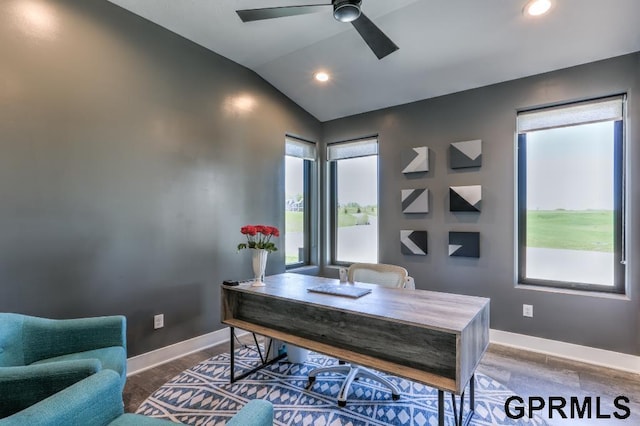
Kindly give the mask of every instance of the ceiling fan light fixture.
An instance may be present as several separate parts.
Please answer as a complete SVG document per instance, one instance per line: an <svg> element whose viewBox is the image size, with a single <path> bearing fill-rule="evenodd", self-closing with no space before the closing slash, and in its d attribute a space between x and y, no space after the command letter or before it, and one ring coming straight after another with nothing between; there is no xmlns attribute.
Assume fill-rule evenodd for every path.
<svg viewBox="0 0 640 426"><path fill-rule="evenodd" d="M552 4L551 0L531 0L525 5L524 10L525 15L532 16L537 17L535 16L540 16L546 14L551 8Z"/></svg>
<svg viewBox="0 0 640 426"><path fill-rule="evenodd" d="M347 23L355 20L359 18L361 13L360 4L361 6L361 0L338 0L333 3L334 10L333 15L336 20Z"/></svg>

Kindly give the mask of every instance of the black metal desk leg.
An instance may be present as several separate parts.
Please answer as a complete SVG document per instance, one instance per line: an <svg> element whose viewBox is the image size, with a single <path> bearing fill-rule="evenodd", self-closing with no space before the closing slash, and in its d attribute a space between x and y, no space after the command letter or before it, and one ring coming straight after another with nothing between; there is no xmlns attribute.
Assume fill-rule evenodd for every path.
<svg viewBox="0 0 640 426"><path fill-rule="evenodd" d="M234 353L234 327L230 327L230 383L234 383L235 380L234 375L235 366Z"/></svg>
<svg viewBox="0 0 640 426"><path fill-rule="evenodd" d="M469 400L470 402L469 409L466 415L464 415L465 401L465 391L462 392L460 396L460 409L458 410L456 397L454 393L451 394L454 422L456 426L468 426L471 420L475 413L475 374L471 376L469 384Z"/></svg>
<svg viewBox="0 0 640 426"><path fill-rule="evenodd" d="M475 411L475 375L474 373L471 377L470 384L470 407L471 411Z"/></svg>
<svg viewBox="0 0 640 426"><path fill-rule="evenodd" d="M440 426L444 426L445 414L444 395L444 391L440 390L438 390L438 425Z"/></svg>
<svg viewBox="0 0 640 426"><path fill-rule="evenodd" d="M270 352L270 345L266 353L264 358L263 358L259 344L256 349L260 355L260 361L259 365L247 371L246 370L242 371L240 375L235 376L235 363L234 342L235 338L234 327L230 327L230 376L230 384L243 379L265 367L275 363L286 357L286 353L281 354L268 361L268 359ZM258 343L254 333L254 339L258 345Z"/></svg>
<svg viewBox="0 0 640 426"><path fill-rule="evenodd" d="M459 422L460 426L467 426L470 424L471 420L475 413L475 373L471 377L469 384L469 402L470 404L468 413L463 418L464 396L464 391L461 399L461 410L459 418Z"/></svg>

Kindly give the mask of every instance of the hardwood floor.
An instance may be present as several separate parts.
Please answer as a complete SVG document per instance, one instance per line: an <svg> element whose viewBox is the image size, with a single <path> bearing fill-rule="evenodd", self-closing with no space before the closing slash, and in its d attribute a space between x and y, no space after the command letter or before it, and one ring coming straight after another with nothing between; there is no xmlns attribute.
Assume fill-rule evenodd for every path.
<svg viewBox="0 0 640 426"><path fill-rule="evenodd" d="M624 372L571 361L564 359L491 344L477 371L495 379L509 388L513 393L527 401L529 397L543 397L548 407L550 397L564 397L568 403L572 397L578 397L581 405L586 397L590 397L592 401L592 419L562 419L556 410L551 419L547 409L537 412L550 426L563 425L597 426L614 425L640 425L640 376ZM223 344L178 359L135 375L128 377L124 392L125 411L133 413L143 401L159 387L174 376L204 360L228 350L228 344ZM614 399L619 396L626 396L630 402L623 404L629 407L631 414L626 420L618 420L613 416L613 412L624 413L614 406ZM596 419L596 397L600 397L600 414L612 416L608 419ZM563 411L570 416L569 404ZM515 403L511 408L516 409Z"/></svg>
<svg viewBox="0 0 640 426"><path fill-rule="evenodd" d="M478 368L479 372L492 377L506 386L516 394L526 400L530 396L544 397L548 406L549 397L563 397L569 402L571 397L578 397L582 403L585 397L591 397L593 406L591 419L562 419L556 411L551 419L547 410L540 411L539 415L546 420L549 425L565 425L569 424L582 426L601 425L640 425L640 376L620 371L577 362L561 358L495 345L491 345ZM612 414L616 412L623 413L612 405L615 398L622 395L629 398L630 417L624 420L618 420ZM611 414L611 419L596 419L596 397L600 397L601 415ZM567 406L565 413L570 417L570 410Z"/></svg>

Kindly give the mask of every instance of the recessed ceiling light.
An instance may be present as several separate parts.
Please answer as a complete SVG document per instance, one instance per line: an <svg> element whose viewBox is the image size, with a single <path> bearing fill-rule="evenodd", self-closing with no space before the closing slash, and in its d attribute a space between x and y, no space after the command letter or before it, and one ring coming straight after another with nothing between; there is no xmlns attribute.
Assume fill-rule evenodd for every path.
<svg viewBox="0 0 640 426"><path fill-rule="evenodd" d="M330 78L328 73L324 72L317 72L314 76L317 81L323 82L327 82L329 79Z"/></svg>
<svg viewBox="0 0 640 426"><path fill-rule="evenodd" d="M524 10L524 14L531 16L539 16L544 14L548 12L552 5L551 0L531 0L525 5Z"/></svg>

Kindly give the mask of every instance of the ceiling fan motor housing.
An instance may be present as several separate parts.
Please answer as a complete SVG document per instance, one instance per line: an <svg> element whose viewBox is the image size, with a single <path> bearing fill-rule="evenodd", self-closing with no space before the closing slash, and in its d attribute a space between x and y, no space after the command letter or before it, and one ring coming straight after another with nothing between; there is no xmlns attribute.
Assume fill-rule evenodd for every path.
<svg viewBox="0 0 640 426"><path fill-rule="evenodd" d="M333 9L334 7L333 15L336 20L343 22L351 22L359 18L361 13L361 0L333 0Z"/></svg>

